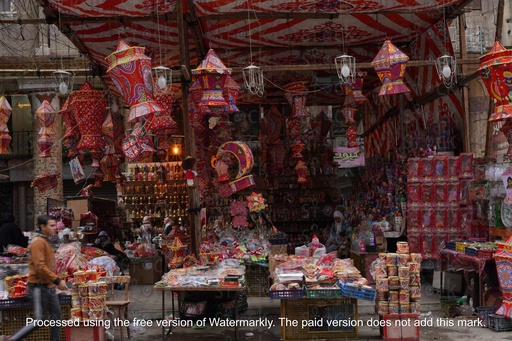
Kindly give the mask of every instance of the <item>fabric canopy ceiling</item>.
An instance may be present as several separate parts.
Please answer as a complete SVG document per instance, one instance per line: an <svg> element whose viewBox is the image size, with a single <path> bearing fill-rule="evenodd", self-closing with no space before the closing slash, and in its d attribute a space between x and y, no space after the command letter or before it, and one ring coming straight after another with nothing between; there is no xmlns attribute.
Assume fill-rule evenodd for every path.
<svg viewBox="0 0 512 341"><path fill-rule="evenodd" d="M184 2L184 12L188 30L188 40L190 55L190 65L194 68L204 57L209 47L213 48L228 68L243 68L253 63L259 66L325 65L324 70L312 70L304 69L284 73L274 72L264 74L269 82L268 87L280 88L290 81L304 80L313 85L318 74L334 75L334 57L344 53L355 56L358 62L371 62L385 39L389 39L400 48L408 45L431 27L465 5L469 0L344 0L312 0L308 1L286 0L189 0ZM176 2L166 0L40 0L47 13L53 13L55 20L65 22L68 36L73 35L83 53L89 54L94 61L106 69L105 57L114 51L118 41L122 39L131 45L145 46L147 54L152 57L153 66L162 65L179 70L179 35L176 17ZM317 96L318 102L340 103L340 95L335 91ZM364 84L370 87L378 84L375 74L370 68L369 81ZM241 72L233 72L235 79L240 83ZM446 43L451 44L448 36Z"/></svg>

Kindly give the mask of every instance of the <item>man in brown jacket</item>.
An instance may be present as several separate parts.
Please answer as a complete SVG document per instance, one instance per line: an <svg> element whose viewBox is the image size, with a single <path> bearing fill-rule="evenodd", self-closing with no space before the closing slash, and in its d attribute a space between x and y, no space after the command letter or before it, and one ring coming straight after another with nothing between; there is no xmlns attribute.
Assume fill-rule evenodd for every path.
<svg viewBox="0 0 512 341"><path fill-rule="evenodd" d="M55 271L55 255L53 249L47 239L56 233L56 222L55 217L44 215L38 217L38 228L37 233L30 243L29 248L30 255L28 281L28 292L33 302L34 318L34 323L29 324L19 330L7 340L22 340L42 325L42 319L46 317L49 313L50 320L61 320L61 310L56 288L63 290L67 289L66 283L58 277ZM50 325L50 341L59 341L60 333L60 327Z"/></svg>

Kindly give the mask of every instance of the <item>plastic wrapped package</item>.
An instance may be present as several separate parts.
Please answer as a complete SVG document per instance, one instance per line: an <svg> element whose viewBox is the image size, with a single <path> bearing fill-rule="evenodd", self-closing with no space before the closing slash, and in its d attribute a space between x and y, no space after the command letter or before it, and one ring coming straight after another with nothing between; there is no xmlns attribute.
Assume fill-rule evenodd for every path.
<svg viewBox="0 0 512 341"><path fill-rule="evenodd" d="M120 270L116 264L116 263L111 257L107 256L101 256L103 257L98 257L91 260L86 264L91 265L98 265L102 267L106 270L108 276L114 276L119 274Z"/></svg>
<svg viewBox="0 0 512 341"><path fill-rule="evenodd" d="M421 158L419 162L419 167L420 181L425 182L432 182L435 177L435 168L434 164L433 159L425 158Z"/></svg>
<svg viewBox="0 0 512 341"><path fill-rule="evenodd" d="M407 179L408 182L419 182L419 158L410 158L408 159L407 170L408 170Z"/></svg>

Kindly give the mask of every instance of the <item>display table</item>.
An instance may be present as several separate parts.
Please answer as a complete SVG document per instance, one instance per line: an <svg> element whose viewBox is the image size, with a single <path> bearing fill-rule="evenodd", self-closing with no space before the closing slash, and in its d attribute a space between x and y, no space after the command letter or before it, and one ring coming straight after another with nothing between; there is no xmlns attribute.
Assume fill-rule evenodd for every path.
<svg viewBox="0 0 512 341"><path fill-rule="evenodd" d="M362 276L368 280L370 284L375 284L375 280L372 277L370 271L372 262L378 258L378 252L361 252L351 251L350 257L353 261L354 266L360 271Z"/></svg>
<svg viewBox="0 0 512 341"><path fill-rule="evenodd" d="M33 317L33 307L32 300L26 297L21 298L0 300L0 310L2 318L2 322L0 325L0 335L11 335L25 325L27 317ZM45 340L50 340L50 327L41 327L24 339L28 341ZM59 301L61 306L62 318L63 320L70 319L71 300L71 296L67 295L59 295ZM66 332L65 328L61 328L60 335L61 340L66 340Z"/></svg>
<svg viewBox="0 0 512 341"><path fill-rule="evenodd" d="M441 271L441 283L443 283L443 272L453 271L452 272L462 271L465 273L464 277L467 283L469 282L467 274L469 272L476 272L478 279L473 288L474 307L485 305L484 302L484 290L483 283L487 280L489 288L497 286L497 274L495 261L491 258L480 258L468 255L448 249L443 249L440 251ZM444 288L441 286L441 293Z"/></svg>
<svg viewBox="0 0 512 341"><path fill-rule="evenodd" d="M171 292L172 308L172 312L173 316L177 316L175 314L174 293L178 293L178 307L180 304L180 298L184 293L191 292L211 293L212 297L216 293L234 293L234 320L236 321L238 318L238 299L240 292L244 291L246 287L240 286L233 287L229 286L214 286L192 287L161 287L155 286L154 289L156 291L160 291L162 295L162 320L166 320L165 311L166 292ZM165 341L167 335L170 335L171 328L169 328L168 332L165 331L166 327L164 325L162 328L162 340ZM235 340L237 340L238 332L238 328L235 322Z"/></svg>

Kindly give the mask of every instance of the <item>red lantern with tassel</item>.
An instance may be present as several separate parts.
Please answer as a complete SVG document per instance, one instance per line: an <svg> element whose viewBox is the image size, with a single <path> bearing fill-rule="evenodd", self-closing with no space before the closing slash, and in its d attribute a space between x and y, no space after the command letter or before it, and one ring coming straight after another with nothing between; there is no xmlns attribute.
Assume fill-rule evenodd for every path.
<svg viewBox="0 0 512 341"><path fill-rule="evenodd" d="M78 142L80 138L80 134L77 123L73 115L70 104L74 96L75 92L72 92L66 100L64 104L59 112L61 115L66 128L62 144L68 149L68 157L72 158L76 156L78 152L76 148Z"/></svg>
<svg viewBox="0 0 512 341"><path fill-rule="evenodd" d="M292 107L292 111L291 118L300 118L308 116L308 114L305 108L306 101L307 97L307 88L304 81L298 81L285 85L285 96L287 100Z"/></svg>
<svg viewBox="0 0 512 341"><path fill-rule="evenodd" d="M0 125L6 125L9 120L10 117L12 112L12 108L5 97L3 96L1 97L0 98Z"/></svg>

